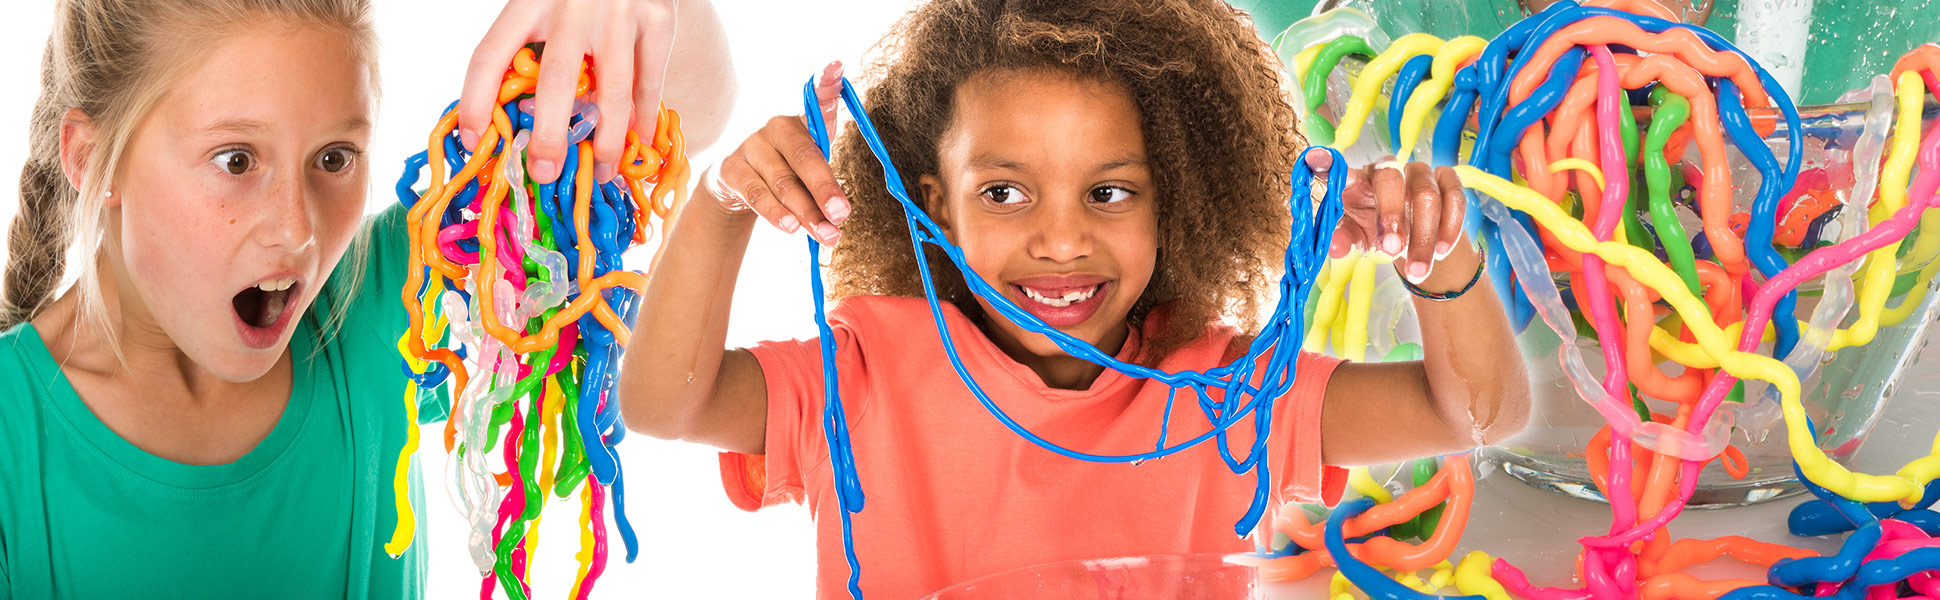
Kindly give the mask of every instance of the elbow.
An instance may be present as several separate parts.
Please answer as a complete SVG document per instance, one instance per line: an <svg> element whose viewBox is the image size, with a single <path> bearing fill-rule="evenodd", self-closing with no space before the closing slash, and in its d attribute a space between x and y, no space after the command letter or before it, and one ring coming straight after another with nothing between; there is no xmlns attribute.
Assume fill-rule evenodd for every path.
<svg viewBox="0 0 1940 600"><path fill-rule="evenodd" d="M1500 399L1493 419L1484 420L1478 417L1471 424L1471 437L1476 447L1497 445L1520 435L1528 427L1530 412L1530 394L1526 387L1507 390Z"/></svg>
<svg viewBox="0 0 1940 600"><path fill-rule="evenodd" d="M1476 446L1493 446L1514 438L1524 432L1530 422L1533 395L1521 364L1516 363L1513 376L1504 378L1502 385L1496 387L1485 397L1478 397L1470 405L1470 436Z"/></svg>
<svg viewBox="0 0 1940 600"><path fill-rule="evenodd" d="M666 396L665 387L656 385L643 375L632 375L622 372L616 392L620 400L622 421L629 430L662 440L681 440L690 433L692 420L671 409L678 404Z"/></svg>
<svg viewBox="0 0 1940 600"><path fill-rule="evenodd" d="M1472 381L1470 385L1458 386L1459 391L1437 399L1451 428L1451 436L1465 441L1465 446L1471 448L1497 445L1514 438L1524 432L1531 420L1532 396L1524 367L1518 362L1505 369L1501 376L1485 381Z"/></svg>

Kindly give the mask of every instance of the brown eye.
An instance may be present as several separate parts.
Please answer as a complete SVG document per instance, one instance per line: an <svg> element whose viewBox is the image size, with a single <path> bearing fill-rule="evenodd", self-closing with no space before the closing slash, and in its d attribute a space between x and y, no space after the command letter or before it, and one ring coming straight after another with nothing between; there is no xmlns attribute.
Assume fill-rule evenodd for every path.
<svg viewBox="0 0 1940 600"><path fill-rule="evenodd" d="M354 155L350 150L339 148L325 151L318 156L317 166L327 172L334 173L341 172L349 167L352 163Z"/></svg>
<svg viewBox="0 0 1940 600"><path fill-rule="evenodd" d="M1101 186L1090 191L1090 198L1093 202L1106 203L1112 203L1125 201L1131 197L1132 193L1128 190L1124 188L1113 186Z"/></svg>
<svg viewBox="0 0 1940 600"><path fill-rule="evenodd" d="M1021 192L1013 187L1005 185L997 185L985 188L982 192L982 196L994 203L1001 204L1014 204L1029 201Z"/></svg>
<svg viewBox="0 0 1940 600"><path fill-rule="evenodd" d="M235 175L241 175L250 171L255 164L253 156L247 150L230 150L219 153L213 158L212 162L230 174Z"/></svg>

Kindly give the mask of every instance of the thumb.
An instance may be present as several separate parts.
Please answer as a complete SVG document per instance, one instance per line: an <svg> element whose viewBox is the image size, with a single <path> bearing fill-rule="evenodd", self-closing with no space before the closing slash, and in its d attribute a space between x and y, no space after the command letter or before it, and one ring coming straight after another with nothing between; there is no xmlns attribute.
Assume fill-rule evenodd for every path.
<svg viewBox="0 0 1940 600"><path fill-rule="evenodd" d="M815 89L823 120L831 132L836 131L835 122L836 115L840 102L843 85L844 65L838 60L830 62L818 77Z"/></svg>

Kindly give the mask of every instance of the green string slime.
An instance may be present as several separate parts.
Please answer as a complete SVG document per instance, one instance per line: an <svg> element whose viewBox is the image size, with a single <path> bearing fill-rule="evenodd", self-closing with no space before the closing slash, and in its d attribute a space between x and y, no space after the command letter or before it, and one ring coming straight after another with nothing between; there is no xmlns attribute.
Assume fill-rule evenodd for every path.
<svg viewBox="0 0 1940 600"><path fill-rule="evenodd" d="M1692 295L1701 297L1702 289L1696 267L1693 247L1675 212L1675 205L1669 197L1672 171L1665 157L1664 148L1671 133L1688 119L1691 108L1687 99L1658 85L1650 92L1650 102L1654 109L1651 122L1647 131L1643 156L1643 172L1649 200L1648 205L1651 220L1670 265L1687 286Z"/></svg>
<svg viewBox="0 0 1940 600"><path fill-rule="evenodd" d="M1332 146L1335 135L1335 127L1318 113L1318 109L1325 100L1326 82L1328 76L1344 57L1351 54L1371 58L1375 57L1375 52L1362 37L1346 35L1328 41L1317 54L1311 67L1307 70L1302 86L1306 108L1303 124L1310 144L1324 146Z"/></svg>

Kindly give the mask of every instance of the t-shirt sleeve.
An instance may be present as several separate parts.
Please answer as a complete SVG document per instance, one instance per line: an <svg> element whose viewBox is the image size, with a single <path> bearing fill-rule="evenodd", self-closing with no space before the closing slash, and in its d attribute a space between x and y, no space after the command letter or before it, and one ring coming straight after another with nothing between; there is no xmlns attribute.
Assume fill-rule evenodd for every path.
<svg viewBox="0 0 1940 600"><path fill-rule="evenodd" d="M1340 501L1347 479L1347 469L1322 463L1321 417L1327 386L1336 367L1344 361L1319 354L1301 352L1296 362L1294 388L1275 405L1272 432L1286 432L1277 437L1285 443L1277 456L1283 463L1277 466L1282 491L1289 500L1333 506Z"/></svg>
<svg viewBox="0 0 1940 600"><path fill-rule="evenodd" d="M764 455L724 452L719 455L723 486L731 502L746 511L805 499L807 473L828 469L829 451L823 429L824 381L820 339L763 342L747 350L759 361L768 397ZM838 312L830 317L843 382L864 380L851 326ZM846 420L853 424L862 409L860 394L844 394L843 403ZM845 393L855 386L843 385Z"/></svg>
<svg viewBox="0 0 1940 600"><path fill-rule="evenodd" d="M319 299L319 308L340 304L344 306L345 314L332 342L341 348L355 381L363 381L373 385L397 385L400 390L407 380L402 371L402 358L397 350L398 341L409 326L409 319L401 300L402 287L407 279L409 244L406 207L399 203L367 218L357 240L332 274L325 297ZM419 395L419 424L443 421L450 413L446 385Z"/></svg>

